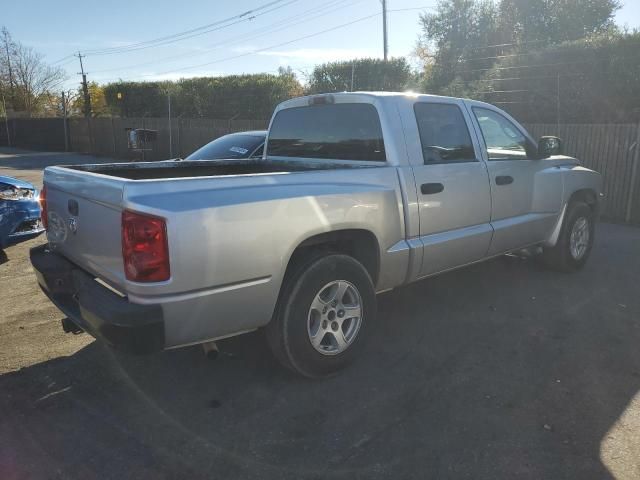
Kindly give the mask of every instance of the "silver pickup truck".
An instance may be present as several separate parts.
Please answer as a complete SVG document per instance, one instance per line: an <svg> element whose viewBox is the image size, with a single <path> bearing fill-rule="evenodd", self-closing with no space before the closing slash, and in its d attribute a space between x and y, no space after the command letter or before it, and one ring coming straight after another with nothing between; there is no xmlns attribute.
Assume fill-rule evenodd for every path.
<svg viewBox="0 0 640 480"><path fill-rule="evenodd" d="M518 122L494 106L471 100L399 93L339 93L297 98L279 104L272 117L263 159L66 166L48 167L44 174L43 211L49 244L33 249L30 256L41 288L68 317L62 323L67 331L84 330L114 346L131 351L147 352L202 343L262 328L276 356L286 366L306 376L323 376L339 370L357 355L374 323L377 293L513 251L539 252L545 264L560 271L575 271L585 264L593 243L602 177L563 154L561 139L545 136L537 143Z"/></svg>

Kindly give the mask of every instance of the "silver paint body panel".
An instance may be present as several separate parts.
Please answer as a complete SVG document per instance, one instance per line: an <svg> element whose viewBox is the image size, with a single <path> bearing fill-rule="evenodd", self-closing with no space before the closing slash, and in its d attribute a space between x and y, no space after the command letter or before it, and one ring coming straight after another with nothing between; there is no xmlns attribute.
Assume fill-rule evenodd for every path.
<svg viewBox="0 0 640 480"><path fill-rule="evenodd" d="M379 112L388 162L345 162L370 167L222 176L132 180L62 167L50 167L45 170L49 215L57 218L57 227L48 231L49 243L64 256L126 296L134 303L162 305L167 348L200 342L253 330L265 325L272 317L289 259L298 245L314 235L348 229L366 230L376 237L379 251L379 275L375 290L384 291L426 277L532 244L551 243L566 202L574 191L587 188L600 194L600 176L567 157L523 161L517 165L489 163L470 107L478 102L435 96L382 93L333 94L334 101L372 103ZM172 278L165 282L145 284L126 281L122 264L120 217L124 208L166 218ZM417 102L455 103L463 110L476 151L476 162L456 164L424 165L413 105ZM515 184L501 190L493 185L492 178L507 171L516 178ZM67 207L69 199L78 201L77 231L73 234L68 227L71 216ZM441 193L425 196L420 193L421 183L440 182L446 187ZM308 105L308 97L286 101L275 110ZM293 159L309 165L332 160Z"/></svg>

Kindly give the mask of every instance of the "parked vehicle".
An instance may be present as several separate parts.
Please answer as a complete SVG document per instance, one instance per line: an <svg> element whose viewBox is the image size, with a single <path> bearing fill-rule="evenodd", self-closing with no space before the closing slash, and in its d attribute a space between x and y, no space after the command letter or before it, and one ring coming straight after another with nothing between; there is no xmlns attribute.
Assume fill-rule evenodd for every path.
<svg viewBox="0 0 640 480"><path fill-rule="evenodd" d="M256 131L250 131L234 133L222 136L210 142L186 157L186 160L198 160L235 159L262 158L265 139L267 134L267 130L258 130Z"/></svg>
<svg viewBox="0 0 640 480"><path fill-rule="evenodd" d="M0 250L7 247L35 237L45 232L40 220L40 207L38 201L38 193L32 184L12 177L0 176Z"/></svg>
<svg viewBox="0 0 640 480"><path fill-rule="evenodd" d="M310 377L332 374L356 358L376 320L376 294L446 271L518 250L540 251L545 264L567 273L584 267L592 247L601 188L601 175L580 165L578 160L562 155L562 141L548 136L537 142L510 115L487 103L452 98L396 93L340 93L297 98L279 104L270 123L264 160L199 161L48 167L44 174L49 245L33 249L30 256L42 289L72 321L64 323L68 331L81 328L115 346L134 351L152 351L207 342L264 327L272 351L286 367Z"/></svg>

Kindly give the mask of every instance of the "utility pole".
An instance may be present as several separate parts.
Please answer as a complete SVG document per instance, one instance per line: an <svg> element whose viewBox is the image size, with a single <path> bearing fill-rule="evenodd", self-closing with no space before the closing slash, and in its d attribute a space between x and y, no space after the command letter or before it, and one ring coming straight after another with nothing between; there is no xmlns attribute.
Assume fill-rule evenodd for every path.
<svg viewBox="0 0 640 480"><path fill-rule="evenodd" d="M62 102L63 116L64 138L65 148L65 152L69 151L68 139L67 122L67 105L66 100L65 93L66 92L62 91Z"/></svg>
<svg viewBox="0 0 640 480"><path fill-rule="evenodd" d="M353 92L354 90L354 81L355 65L353 61L352 60L351 71L351 87L350 91Z"/></svg>
<svg viewBox="0 0 640 480"><path fill-rule="evenodd" d="M556 118L557 128L556 135L560 135L559 128L560 130L560 110L561 112L560 103L561 99L560 98L560 74L558 71L557 76L557 86L556 107Z"/></svg>
<svg viewBox="0 0 640 480"><path fill-rule="evenodd" d="M86 79L86 74L84 71L82 59L84 57L79 51L77 55L79 59L80 64L81 72L77 73L82 76L82 83L84 102L84 113L85 117L91 117L91 101L88 86Z"/></svg>
<svg viewBox="0 0 640 480"><path fill-rule="evenodd" d="M173 158L172 133L171 107L171 96L170 92L167 92L168 100L168 116L169 138L169 158Z"/></svg>
<svg viewBox="0 0 640 480"><path fill-rule="evenodd" d="M382 4L383 31L383 42L384 60L387 61L388 57L388 47L387 24L387 9L386 0L381 0Z"/></svg>

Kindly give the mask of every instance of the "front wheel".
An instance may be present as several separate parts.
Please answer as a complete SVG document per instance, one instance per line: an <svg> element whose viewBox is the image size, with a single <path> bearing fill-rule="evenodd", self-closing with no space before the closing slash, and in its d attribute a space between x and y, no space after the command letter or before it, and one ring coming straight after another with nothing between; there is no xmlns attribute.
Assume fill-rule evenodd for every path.
<svg viewBox="0 0 640 480"><path fill-rule="evenodd" d="M594 215L588 204L581 202L573 202L567 208L566 215L557 244L553 247L544 248L542 259L545 265L552 269L565 272L571 272L576 271L584 267L592 249L595 233Z"/></svg>
<svg viewBox="0 0 640 480"><path fill-rule="evenodd" d="M354 360L364 344L364 337L374 321L376 310L376 300L373 284L367 271L358 261L346 255L332 254L312 261L285 281L279 304L274 318L266 328L267 338L273 352L283 365L296 372L308 377L326 376L338 371Z"/></svg>

